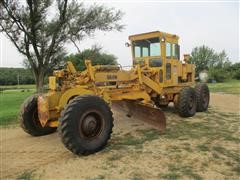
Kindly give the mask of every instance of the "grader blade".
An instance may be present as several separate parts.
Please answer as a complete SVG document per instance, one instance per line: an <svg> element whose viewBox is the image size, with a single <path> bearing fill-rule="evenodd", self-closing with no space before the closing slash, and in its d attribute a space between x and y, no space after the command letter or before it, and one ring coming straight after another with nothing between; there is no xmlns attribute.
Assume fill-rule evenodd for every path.
<svg viewBox="0 0 240 180"><path fill-rule="evenodd" d="M163 132L166 128L166 119L164 113L161 109L148 106L138 103L131 101L120 101L118 102L113 102L112 106L114 110L121 111L123 111L129 117L133 117L140 120L144 122L146 122L153 126L155 128Z"/></svg>

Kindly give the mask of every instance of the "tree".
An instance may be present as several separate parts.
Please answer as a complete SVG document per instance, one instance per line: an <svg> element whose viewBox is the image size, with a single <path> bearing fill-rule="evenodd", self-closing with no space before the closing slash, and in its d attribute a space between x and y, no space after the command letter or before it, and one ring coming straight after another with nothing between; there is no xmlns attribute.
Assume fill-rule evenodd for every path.
<svg viewBox="0 0 240 180"><path fill-rule="evenodd" d="M88 49L84 50L81 52L76 54L72 54L66 57L65 59L73 62L77 69L81 71L85 69L85 60L87 59L92 60L92 64L95 65L99 64L100 65L116 65L117 63L117 59L114 55L110 54L109 54L102 52L102 47L94 45L91 49Z"/></svg>
<svg viewBox="0 0 240 180"><path fill-rule="evenodd" d="M215 68L225 68L230 66L231 64L225 51L223 49L223 51L219 53L215 52L212 48L210 48L204 45L203 46L197 47L194 48L191 53L190 58L190 63L192 63L196 65L196 75L198 75L201 71L205 70L209 70Z"/></svg>
<svg viewBox="0 0 240 180"><path fill-rule="evenodd" d="M196 75L198 75L201 71L206 70L207 70L215 63L216 59L216 55L213 49L212 49L208 47L203 45L204 46L196 47L194 48L191 53L190 58L190 63L191 63L195 64L196 68Z"/></svg>
<svg viewBox="0 0 240 180"><path fill-rule="evenodd" d="M0 32L4 32L6 35L12 42L21 54L25 56L29 65L31 68L35 77L37 91L40 92L43 90L43 82L47 71L55 66L61 59L65 53L64 44L71 42L77 47L77 43L84 39L85 37L93 35L96 30L106 31L117 30L119 31L123 29L123 25L119 24L123 14L121 11L116 11L112 8L108 8L102 5L95 4L91 6L85 7L84 4L74 0L68 2L68 0L28 0L24 1L18 0L0 0Z"/></svg>
<svg viewBox="0 0 240 180"><path fill-rule="evenodd" d="M231 72L232 76L233 79L237 79L240 80L240 62L238 62L231 65L231 66L226 69L230 72Z"/></svg>

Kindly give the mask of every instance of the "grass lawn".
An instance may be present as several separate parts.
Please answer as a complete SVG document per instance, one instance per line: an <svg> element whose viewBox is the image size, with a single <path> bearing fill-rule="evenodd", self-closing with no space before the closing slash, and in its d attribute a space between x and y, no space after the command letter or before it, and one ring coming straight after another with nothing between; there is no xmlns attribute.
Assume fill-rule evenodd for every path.
<svg viewBox="0 0 240 180"><path fill-rule="evenodd" d="M240 94L240 80L231 80L231 81L220 83L209 83L208 85L210 89L211 92L218 92L230 94Z"/></svg>
<svg viewBox="0 0 240 180"><path fill-rule="evenodd" d="M0 85L0 89L8 90L9 89L35 89L35 84L28 84L26 85L18 85L20 86L16 85L11 85L3 86L5 85Z"/></svg>
<svg viewBox="0 0 240 180"><path fill-rule="evenodd" d="M20 106L27 97L34 93L34 90L21 92L20 90L8 90L0 92L0 126L4 126L16 123L18 118L17 117L20 110Z"/></svg>

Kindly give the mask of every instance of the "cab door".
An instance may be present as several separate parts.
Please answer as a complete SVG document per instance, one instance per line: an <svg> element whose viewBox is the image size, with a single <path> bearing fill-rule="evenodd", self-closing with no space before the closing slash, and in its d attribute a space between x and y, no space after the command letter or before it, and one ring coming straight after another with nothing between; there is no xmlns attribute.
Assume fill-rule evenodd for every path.
<svg viewBox="0 0 240 180"><path fill-rule="evenodd" d="M165 44L165 84L168 86L172 84L172 64L171 49L171 43L167 42Z"/></svg>
<svg viewBox="0 0 240 180"><path fill-rule="evenodd" d="M178 45L173 43L167 42L165 44L165 55L166 59L165 68L165 82L167 86L174 86L178 84L178 71L177 67L178 61L178 54L179 50L178 49Z"/></svg>

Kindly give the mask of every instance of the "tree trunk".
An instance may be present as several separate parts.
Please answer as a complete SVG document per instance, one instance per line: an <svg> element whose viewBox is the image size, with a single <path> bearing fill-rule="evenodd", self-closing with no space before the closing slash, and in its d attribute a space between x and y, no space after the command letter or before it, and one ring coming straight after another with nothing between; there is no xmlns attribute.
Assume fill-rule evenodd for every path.
<svg viewBox="0 0 240 180"><path fill-rule="evenodd" d="M45 74L43 69L39 68L39 72L34 72L36 83L36 87L37 93L42 93L44 89L44 80Z"/></svg>

